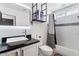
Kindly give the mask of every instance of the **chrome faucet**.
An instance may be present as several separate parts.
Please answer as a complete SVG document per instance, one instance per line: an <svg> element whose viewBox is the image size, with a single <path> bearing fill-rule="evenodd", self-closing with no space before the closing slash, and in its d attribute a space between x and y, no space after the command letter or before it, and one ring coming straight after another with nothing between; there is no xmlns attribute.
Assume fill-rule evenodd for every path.
<svg viewBox="0 0 79 59"><path fill-rule="evenodd" d="M27 36L26 33L26 28L25 31L25 38Z"/></svg>

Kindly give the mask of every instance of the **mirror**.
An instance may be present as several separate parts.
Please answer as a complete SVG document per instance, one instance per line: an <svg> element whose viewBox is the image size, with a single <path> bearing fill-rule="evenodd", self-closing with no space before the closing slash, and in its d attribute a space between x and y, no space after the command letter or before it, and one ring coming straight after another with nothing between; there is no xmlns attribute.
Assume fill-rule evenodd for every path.
<svg viewBox="0 0 79 59"><path fill-rule="evenodd" d="M18 5L15 3L0 3L0 26L28 26L32 23L30 23L31 16L29 15L31 15L31 11L28 9ZM27 3L26 2L26 4L27 4ZM29 4L29 3L28 2L28 4Z"/></svg>
<svg viewBox="0 0 79 59"><path fill-rule="evenodd" d="M16 16L11 15L7 14L0 13L0 25L9 26L16 26Z"/></svg>

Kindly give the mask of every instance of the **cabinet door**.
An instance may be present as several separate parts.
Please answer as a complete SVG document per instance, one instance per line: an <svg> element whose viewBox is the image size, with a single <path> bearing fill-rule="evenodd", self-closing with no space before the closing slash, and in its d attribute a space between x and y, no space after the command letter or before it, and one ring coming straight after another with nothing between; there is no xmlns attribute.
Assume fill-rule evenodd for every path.
<svg viewBox="0 0 79 59"><path fill-rule="evenodd" d="M15 50L14 50L7 52L0 54L0 56L19 56L21 54L19 53L20 51L21 50L17 49Z"/></svg>
<svg viewBox="0 0 79 59"><path fill-rule="evenodd" d="M21 55L24 56L38 56L38 44L35 44L21 48Z"/></svg>

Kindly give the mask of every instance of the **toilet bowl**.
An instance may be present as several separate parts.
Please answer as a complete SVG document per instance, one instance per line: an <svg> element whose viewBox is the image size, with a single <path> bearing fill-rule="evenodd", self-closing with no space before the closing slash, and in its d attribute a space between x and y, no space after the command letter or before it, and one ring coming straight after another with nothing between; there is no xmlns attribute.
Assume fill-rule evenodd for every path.
<svg viewBox="0 0 79 59"><path fill-rule="evenodd" d="M53 49L50 47L46 45L42 46L40 46L39 49L39 55L42 56L49 56L53 55Z"/></svg>

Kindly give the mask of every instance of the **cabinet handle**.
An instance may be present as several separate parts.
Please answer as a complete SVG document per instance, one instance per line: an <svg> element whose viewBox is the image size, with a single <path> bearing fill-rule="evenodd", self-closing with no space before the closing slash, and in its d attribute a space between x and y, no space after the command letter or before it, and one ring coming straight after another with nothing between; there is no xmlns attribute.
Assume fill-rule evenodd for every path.
<svg viewBox="0 0 79 59"><path fill-rule="evenodd" d="M16 50L16 56L18 56L18 52Z"/></svg>
<svg viewBox="0 0 79 59"><path fill-rule="evenodd" d="M24 56L24 50L22 50L22 56Z"/></svg>

